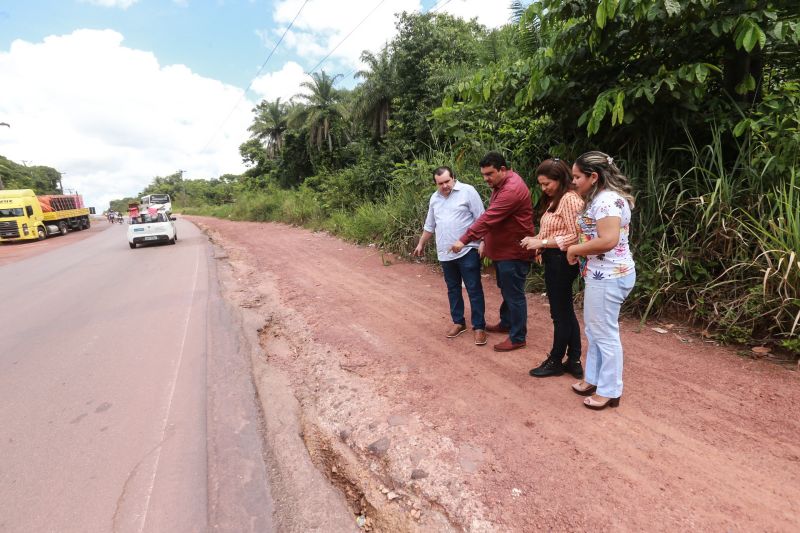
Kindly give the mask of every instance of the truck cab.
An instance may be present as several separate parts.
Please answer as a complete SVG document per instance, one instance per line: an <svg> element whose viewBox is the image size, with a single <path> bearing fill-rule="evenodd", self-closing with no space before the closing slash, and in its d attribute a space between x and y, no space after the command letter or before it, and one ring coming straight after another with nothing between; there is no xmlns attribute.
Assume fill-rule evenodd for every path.
<svg viewBox="0 0 800 533"><path fill-rule="evenodd" d="M47 230L45 226L44 215L38 200L33 191L29 189L21 190L0 190L0 240L9 240L44 239L47 235Z"/></svg>

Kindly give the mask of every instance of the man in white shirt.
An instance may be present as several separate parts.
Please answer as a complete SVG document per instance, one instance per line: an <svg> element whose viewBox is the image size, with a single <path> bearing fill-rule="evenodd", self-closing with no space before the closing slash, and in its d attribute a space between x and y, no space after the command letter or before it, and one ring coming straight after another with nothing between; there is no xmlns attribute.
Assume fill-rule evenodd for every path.
<svg viewBox="0 0 800 533"><path fill-rule="evenodd" d="M471 321L476 345L485 345L487 341L484 316L485 304L481 278L481 262L480 245L476 242L471 243L458 252L452 252L451 247L459 238L484 212L484 206L480 196L473 186L456 181L452 168L444 166L436 169L433 175L437 190L431 195L428 212L419 243L413 252L413 256L423 256L424 247L435 233L436 238L437 256L441 263L448 292L451 316L453 324L447 332L445 337L454 338L466 331L462 282L466 288L471 308Z"/></svg>

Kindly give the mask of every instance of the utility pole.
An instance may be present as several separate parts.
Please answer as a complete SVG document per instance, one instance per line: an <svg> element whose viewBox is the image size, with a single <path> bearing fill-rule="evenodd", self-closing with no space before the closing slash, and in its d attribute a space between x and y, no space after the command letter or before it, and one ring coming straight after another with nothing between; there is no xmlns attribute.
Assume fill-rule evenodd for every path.
<svg viewBox="0 0 800 533"><path fill-rule="evenodd" d="M185 171L181 169L180 168L177 172L179 175L181 183L182 189L182 199L181 208L186 207L186 203L187 197L186 192L185 183L183 179L183 175Z"/></svg>
<svg viewBox="0 0 800 533"><path fill-rule="evenodd" d="M29 160L20 160L25 168L28 174L28 176L33 182L33 178L31 175L29 170L28 169L27 163L31 161Z"/></svg>
<svg viewBox="0 0 800 533"><path fill-rule="evenodd" d="M4 183L2 179L2 175L0 175L0 190L6 189ZM8 123L4 122L0 122L0 126L5 126L10 128L10 126Z"/></svg>

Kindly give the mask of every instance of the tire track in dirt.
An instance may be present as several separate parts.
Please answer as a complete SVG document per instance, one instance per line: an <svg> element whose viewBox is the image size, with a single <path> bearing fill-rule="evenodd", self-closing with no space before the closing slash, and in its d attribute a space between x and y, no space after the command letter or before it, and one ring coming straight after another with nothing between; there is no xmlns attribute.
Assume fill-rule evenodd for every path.
<svg viewBox="0 0 800 533"><path fill-rule="evenodd" d="M368 507L376 530L422 530L434 523L441 529L527 531L548 530L670 530L675 529L796 531L800 526L800 511L794 503L800 482L800 423L796 413L797 373L767 362L742 359L729 349L654 333L627 319L622 325L626 362L626 393L619 409L592 413L581 405L582 398L570 393L571 378L530 379L526 372L541 360L550 343L552 328L547 307L537 294L529 297L529 347L506 355L490 351L499 336L490 337L489 346L475 347L468 333L450 341L442 335L450 320L443 279L429 266L398 261L385 267L376 248L352 246L328 235L282 225L238 222L192 217L249 268L240 278L241 290L262 302L259 312L272 319L265 347L269 363L287 371L314 439L308 446L327 449L318 466L348 491L356 511ZM500 298L493 279L484 278L489 322L495 319ZM292 347L270 356L269 334ZM368 446L387 436L389 447L377 456ZM398 500L388 501L380 486L403 494ZM424 470L428 477L411 480L413 470ZM414 505L423 509L422 519L415 520Z"/></svg>

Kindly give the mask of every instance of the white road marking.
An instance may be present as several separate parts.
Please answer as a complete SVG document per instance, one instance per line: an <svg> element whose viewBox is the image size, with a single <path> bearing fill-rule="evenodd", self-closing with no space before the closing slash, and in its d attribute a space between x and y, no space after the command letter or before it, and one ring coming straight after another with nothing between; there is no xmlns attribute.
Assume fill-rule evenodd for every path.
<svg viewBox="0 0 800 533"><path fill-rule="evenodd" d="M199 257L203 247L198 247L198 251L192 285L192 293L189 308L185 319L183 336L181 342L179 358L175 369L175 373L173 377L167 408L162 424L161 435L153 471L147 492L145 503L145 508L140 526L138 530L141 533L144 531L149 510L150 502L154 486L159 464L161 451L163 448L167 424L170 416L176 385L180 370L184 353L185 343L188 332L188 327L192 311L197 286L197 282L199 267Z"/></svg>

